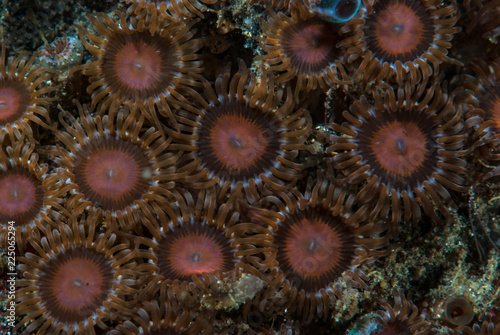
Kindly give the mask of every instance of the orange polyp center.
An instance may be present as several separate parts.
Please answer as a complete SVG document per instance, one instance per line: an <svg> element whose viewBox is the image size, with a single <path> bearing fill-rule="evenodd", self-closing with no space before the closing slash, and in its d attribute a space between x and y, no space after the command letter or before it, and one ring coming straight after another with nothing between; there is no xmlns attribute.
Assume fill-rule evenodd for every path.
<svg viewBox="0 0 500 335"><path fill-rule="evenodd" d="M259 158L266 152L269 140L265 135L257 124L241 115L221 115L211 131L210 139L211 141L211 147L215 154L217 160L230 169L237 170L245 169L254 165Z"/></svg>
<svg viewBox="0 0 500 335"><path fill-rule="evenodd" d="M400 176L410 176L416 169L422 165L425 158L427 141L425 136L416 124L394 121L382 127L375 132L371 146L371 149L377 161L387 172Z"/></svg>
<svg viewBox="0 0 500 335"><path fill-rule="evenodd" d="M299 222L291 226L288 236L285 241L285 250L286 258L295 271L306 277L310 277L319 276L325 273L340 262L341 250L343 244L335 230L327 224L318 220L313 220L303 219Z"/></svg>
<svg viewBox="0 0 500 335"><path fill-rule="evenodd" d="M77 310L85 307L91 304L97 296L101 293L103 285L103 277L98 275L100 271L100 267L90 260L78 258L72 259L60 266L54 277L55 277L52 287L53 293L58 303L63 309L70 310Z"/></svg>
<svg viewBox="0 0 500 335"><path fill-rule="evenodd" d="M153 46L139 42L132 42L123 46L116 55L115 67L117 75L122 83L126 86L129 86L138 89L147 89L157 83L160 77L161 63L161 57L158 51Z"/></svg>
<svg viewBox="0 0 500 335"><path fill-rule="evenodd" d="M412 9L403 4L392 4L381 12L376 24L376 38L379 46L382 51L393 55L409 53L413 52L419 43L423 38L424 28L420 18L415 13Z"/></svg>
<svg viewBox="0 0 500 335"><path fill-rule="evenodd" d="M290 46L296 56L303 62L309 64L316 64L325 60L332 48L332 45L326 41L327 34L325 31L327 26L322 24L317 24L313 25L309 25L302 29L295 32L290 43Z"/></svg>
<svg viewBox="0 0 500 335"><path fill-rule="evenodd" d="M0 213L14 218L17 215L25 213L31 210L36 201L36 187L27 177L20 175L10 174L0 180Z"/></svg>
<svg viewBox="0 0 500 335"><path fill-rule="evenodd" d="M210 273L223 268L224 261L224 257L219 245L211 238L207 236L199 236L191 235L178 238L172 245L171 249L169 252L169 258L171 265L175 272L184 277L205 273Z"/></svg>
<svg viewBox="0 0 500 335"><path fill-rule="evenodd" d="M0 120L6 120L11 118L15 114L16 114L20 106L20 94L15 90L6 86L5 88L0 88Z"/></svg>

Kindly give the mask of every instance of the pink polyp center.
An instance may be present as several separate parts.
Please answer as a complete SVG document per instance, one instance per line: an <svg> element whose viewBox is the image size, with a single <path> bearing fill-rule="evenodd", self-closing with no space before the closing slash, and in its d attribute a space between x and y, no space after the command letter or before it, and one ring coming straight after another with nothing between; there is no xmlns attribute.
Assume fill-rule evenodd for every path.
<svg viewBox="0 0 500 335"><path fill-rule="evenodd" d="M0 212L5 215L15 217L13 216L29 212L36 202L36 186L29 179L22 175L10 174L0 179Z"/></svg>
<svg viewBox="0 0 500 335"><path fill-rule="evenodd" d="M124 85L138 89L147 89L155 85L159 79L161 66L161 57L158 51L153 46L139 42L132 42L123 46L116 55L116 61L115 66L116 72L120 80Z"/></svg>
<svg viewBox="0 0 500 335"><path fill-rule="evenodd" d="M327 26L322 24L316 24L314 25L309 25L302 29L294 33L290 45L295 55L303 62L309 64L316 64L324 61L334 46L326 42L324 38L328 35L325 31Z"/></svg>
<svg viewBox="0 0 500 335"><path fill-rule="evenodd" d="M99 275L100 267L90 260L78 258L72 259L60 266L55 276L52 289L55 296L62 309L75 310L85 307L91 304L97 296L101 293L103 285L103 278Z"/></svg>
<svg viewBox="0 0 500 335"><path fill-rule="evenodd" d="M20 105L20 95L17 91L13 89L8 87L3 87L5 88L0 88L0 120L5 120L9 119L18 112Z"/></svg>
<svg viewBox="0 0 500 335"><path fill-rule="evenodd" d="M394 4L389 6L380 13L376 25L376 36L380 49L389 54L405 54L413 51L422 39L424 30L420 19L412 9L402 4Z"/></svg>
<svg viewBox="0 0 500 335"><path fill-rule="evenodd" d="M301 274L305 277L319 276L325 273L339 263L343 245L338 235L332 227L325 223L317 220L302 219L300 222L291 226L289 234L285 241L286 246L285 251L287 260L292 266L295 271Z"/></svg>
<svg viewBox="0 0 500 335"><path fill-rule="evenodd" d="M223 268L224 260L223 254L219 245L214 240L207 236L202 236L191 235L178 238L172 245L169 255L171 265L175 272L183 276L190 276L205 273L210 273Z"/></svg>
<svg viewBox="0 0 500 335"><path fill-rule="evenodd" d="M105 198L119 199L125 194L131 191L138 182L140 175L140 168L130 153L104 149L94 154L89 158L84 174L87 184L91 185L94 192Z"/></svg>
<svg viewBox="0 0 500 335"><path fill-rule="evenodd" d="M221 115L216 124L211 131L211 138L212 148L218 160L224 165L231 169L238 170L245 169L255 164L258 159L265 153L269 141L258 125L251 121L240 115Z"/></svg>
<svg viewBox="0 0 500 335"><path fill-rule="evenodd" d="M426 138L417 125L408 122L404 123L403 122L393 121L376 131L372 143L371 148L378 162L386 171L395 175L404 176L410 175L419 167L423 164L426 153Z"/></svg>

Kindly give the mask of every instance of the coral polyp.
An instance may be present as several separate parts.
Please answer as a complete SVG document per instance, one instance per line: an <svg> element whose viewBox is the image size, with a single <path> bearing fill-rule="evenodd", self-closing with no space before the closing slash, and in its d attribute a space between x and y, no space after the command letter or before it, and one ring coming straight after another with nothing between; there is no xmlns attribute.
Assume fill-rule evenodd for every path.
<svg viewBox="0 0 500 335"><path fill-rule="evenodd" d="M0 152L0 220L2 224L0 228L0 244L3 248L8 245L8 240L15 236L16 247L20 250L24 250L30 239L40 238L40 232L50 227L51 223L59 216L58 212L66 213L64 207L60 205L64 198L66 191L61 186L58 176L48 173L48 166L40 163L38 155L35 151L35 146L29 140L29 134L12 132L0 135L0 142L5 146ZM7 222L13 223L13 230L8 234Z"/></svg>
<svg viewBox="0 0 500 335"><path fill-rule="evenodd" d="M346 76L343 65L344 53L341 45L343 40L339 25L323 20L317 15L312 17L301 12L288 16L283 13L275 13L271 11L267 19L261 22L265 35L263 39L265 55L258 58L266 60L272 70L279 73L276 80L280 82L289 82L296 79L294 94L297 101L302 90L306 93L319 87L325 91L336 84L340 84Z"/></svg>
<svg viewBox="0 0 500 335"><path fill-rule="evenodd" d="M352 39L349 47L350 59L361 58L357 76L362 77L364 81L371 80L382 80L395 79L401 84L404 78L408 78L413 83L417 83L422 79L426 80L433 74L439 73L439 64L445 62L459 64L459 62L447 56L448 50L451 46L450 40L461 29L454 26L458 20L456 4L452 3L442 7L438 1L416 1L399 0L395 1L376 1L370 9L365 9L362 20L354 20L349 23L354 36L361 32L361 37Z"/></svg>
<svg viewBox="0 0 500 335"><path fill-rule="evenodd" d="M90 206L94 212L103 212L110 227L120 226L124 229L129 229L135 226L138 220L138 215L148 215L152 212L151 203L164 201L160 194L172 186L165 177L167 172L174 172L175 152L160 153L168 148L168 144L156 129L144 127L144 116L137 119L134 114L123 110L114 115L92 117L87 107L78 106L79 112L79 121L68 113L60 113L60 122L63 126L63 131L57 131L56 135L63 146L52 149L56 161L63 169L60 174L66 177L66 184L73 194L68 200L68 205L77 214ZM64 121L66 116L69 122Z"/></svg>
<svg viewBox="0 0 500 335"><path fill-rule="evenodd" d="M226 203L216 206L218 196L213 188L193 193L181 189L172 191L168 197L170 203L164 212L159 213L159 220L144 220L143 224L153 238L141 238L137 240L149 248L152 252L150 263L147 267L155 275L155 279L148 286L147 290L159 294L162 301L168 300L175 305L197 308L202 300L206 300L211 288L215 290L219 286L226 280L235 281L245 273L261 276L254 264L248 262L246 257L254 254L251 249L267 253L272 251L270 243L264 239L259 241L246 234L245 229L258 230L259 226L241 221L238 209L237 198L234 194Z"/></svg>
<svg viewBox="0 0 500 335"><path fill-rule="evenodd" d="M473 307L470 301L471 300L464 296L453 296L446 300L444 304L444 312L443 314L445 319L454 325L458 325L463 326L468 325L473 319L475 315Z"/></svg>
<svg viewBox="0 0 500 335"><path fill-rule="evenodd" d="M467 163L464 159L466 152L463 148L466 142L463 121L460 114L454 110L438 85L424 93L399 90L398 97L391 87L385 93L382 98L377 91L373 92L375 105L371 105L365 96L353 103L350 109L343 114L347 121L342 124L332 124L331 128L343 135L330 137L331 145L328 150L335 154L331 161L335 169L343 170L348 183L359 185L358 197L360 202L373 204L372 215L384 218L390 215L393 222L398 223L403 219L417 222L421 217L421 206L427 215L439 220L435 212L435 207L448 221L452 218L446 206L455 206L449 191L466 192L465 175L467 171ZM425 105L417 101L426 101Z"/></svg>
<svg viewBox="0 0 500 335"><path fill-rule="evenodd" d="M4 132L13 129L19 129L28 134L33 134L32 126L33 124L47 127L51 125L49 114L46 108L51 99L46 95L56 88L48 86L42 87L49 79L49 70L33 64L37 56L33 55L28 60L23 53L15 58L6 59L6 50L5 46L1 45L0 62L0 131Z"/></svg>
<svg viewBox="0 0 500 335"><path fill-rule="evenodd" d="M305 109L295 109L290 90L284 91L274 89L274 76L264 73L259 83L254 75L240 62L238 72L231 76L228 69L219 75L215 84L215 89L204 80L205 96L197 94L193 96L195 104L181 104L184 109L180 114L179 122L182 133L170 133L174 139L174 146L181 146L186 152L179 163L179 171L188 173L184 181L198 188L219 185L222 189L221 197L226 193L244 193L247 199L252 202L260 198L267 188L271 190L282 190L292 185L300 175L303 168L303 164L293 162L299 151L308 149L304 142L311 128L310 116Z"/></svg>
<svg viewBox="0 0 500 335"><path fill-rule="evenodd" d="M382 233L388 228L383 224L365 221L364 209L360 209L351 216L346 215L350 210L350 200L339 186L325 181L309 186L305 194L282 195L283 203L276 203L275 197L265 198L261 202L269 201L278 206L277 211L258 210L260 222L267 225L276 247L276 263L270 275L274 286L269 287L277 290L287 299L282 302L289 312L296 313L298 317L309 323L316 317L325 320L329 313L330 306L343 296L339 284L342 279L348 282L348 286L367 288L367 277L357 266L372 261L385 253L384 249L389 239Z"/></svg>
<svg viewBox="0 0 500 335"><path fill-rule="evenodd" d="M60 223L59 228L47 231L47 235L31 243L37 254L27 253L21 260L20 267L24 272L26 278L19 281L18 308L19 315L25 315L16 328L26 327L23 332L27 333L36 331L40 334L94 333L94 325L107 329L102 320L112 315L120 320L131 316L133 305L130 295L135 292L133 276L146 275L140 271L130 270L130 266L134 264L133 253L123 244L116 243L116 235L108 233L95 235L95 229L98 216L94 215L81 222L73 221L68 225Z"/></svg>
<svg viewBox="0 0 500 335"><path fill-rule="evenodd" d="M419 313L418 307L405 297L404 292L394 290L394 307L384 302L383 305L385 310L381 311L377 311L376 323L378 323L377 330L373 332L369 334L389 335L394 334L410 334L421 335L430 334L432 330L430 323L426 319L426 315L423 313Z"/></svg>
<svg viewBox="0 0 500 335"><path fill-rule="evenodd" d="M83 44L94 56L93 60L84 66L84 74L89 75L91 84L86 90L92 94L92 105L97 105L101 114L108 109L115 110L119 108L120 104L126 104L131 110L138 109L152 122L161 129L158 119L158 113L169 118L172 124L174 119L169 102L172 96L181 94L183 86L194 86L198 85L190 74L201 72L201 64L196 54L201 45L200 39L193 39L195 32L191 27L198 21L194 20L187 23L158 18L153 22L142 20L137 21L119 12L120 24L115 23L112 19L104 15L90 17L97 35L80 27L79 33Z"/></svg>

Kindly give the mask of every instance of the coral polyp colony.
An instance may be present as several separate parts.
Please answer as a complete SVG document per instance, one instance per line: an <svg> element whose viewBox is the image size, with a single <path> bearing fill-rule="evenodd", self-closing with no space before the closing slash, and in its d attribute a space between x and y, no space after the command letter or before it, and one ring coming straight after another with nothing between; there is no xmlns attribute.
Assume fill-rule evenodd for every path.
<svg viewBox="0 0 500 335"><path fill-rule="evenodd" d="M57 6L34 0L32 9L22 2L4 2L0 12L0 242L3 275L0 279L1 307L16 306L14 315L8 311L0 330L13 334L288 334L405 334L500 334L499 214L500 142L500 59L497 39L500 34L500 2L496 0L437 1L433 0L188 0L54 1ZM17 279L14 294L10 279Z"/></svg>

